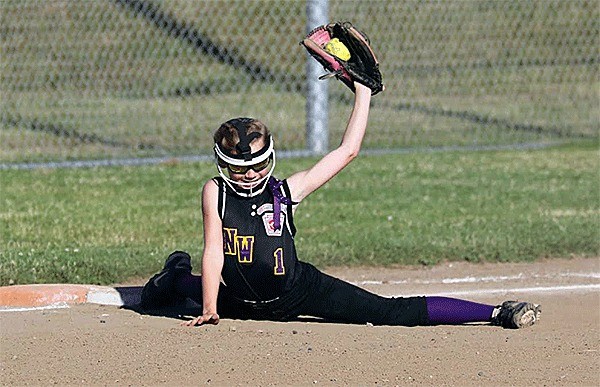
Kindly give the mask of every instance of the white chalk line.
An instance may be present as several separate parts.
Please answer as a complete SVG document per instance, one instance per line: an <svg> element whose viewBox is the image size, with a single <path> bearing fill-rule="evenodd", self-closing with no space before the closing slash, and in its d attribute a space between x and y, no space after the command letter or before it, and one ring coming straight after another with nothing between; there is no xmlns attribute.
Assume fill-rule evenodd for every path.
<svg viewBox="0 0 600 387"><path fill-rule="evenodd" d="M521 280L530 278L535 279L549 279L561 277L562 278L568 277L581 278L600 279L600 273L565 273L541 275L534 274L529 276L522 273L516 275L504 276L491 276L477 277L471 276L455 278L447 278L432 280L364 280L352 283L356 285L383 285L414 284L447 284L470 283L503 282L513 280Z"/></svg>
<svg viewBox="0 0 600 387"><path fill-rule="evenodd" d="M513 280L538 279L573 278L579 278L596 279L600 278L600 273L593 272L589 273L583 272L576 272L568 273L557 273L541 275L537 274L526 275L522 273L508 276L484 276L480 277L470 276L455 278L446 278L430 280L388 280L384 281L380 280L366 280L357 282L354 284L358 286L367 285L408 285L412 284L419 285L452 284L500 283L507 282ZM539 286L531 287L509 287L486 289L473 289L450 291L437 291L429 296L460 296L489 295L513 293L552 293L587 292L600 290L600 284L574 284L570 285ZM393 297L401 297L422 296L427 294L405 294L386 295Z"/></svg>
<svg viewBox="0 0 600 387"><path fill-rule="evenodd" d="M62 302L60 303L43 306L31 307L0 307L0 313L5 312L20 312L35 311L46 310L63 309L67 309L71 307L66 303Z"/></svg>
<svg viewBox="0 0 600 387"><path fill-rule="evenodd" d="M448 297L465 296L492 295L498 295L524 293L548 293L552 294L567 293L588 293L596 291L600 291L600 284L586 284L584 285L545 286L532 287L510 288L480 289L467 290L443 292L436 292L432 294L427 294L423 293L417 294L404 294L384 295L391 297L433 296L450 296Z"/></svg>

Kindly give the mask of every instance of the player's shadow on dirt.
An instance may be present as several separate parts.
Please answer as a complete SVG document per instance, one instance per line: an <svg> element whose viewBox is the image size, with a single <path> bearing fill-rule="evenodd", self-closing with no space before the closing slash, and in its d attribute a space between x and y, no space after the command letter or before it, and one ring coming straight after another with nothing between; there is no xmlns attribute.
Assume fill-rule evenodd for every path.
<svg viewBox="0 0 600 387"><path fill-rule="evenodd" d="M128 287L115 287L115 289L119 294L123 302L122 309L130 310L140 314L166 317L184 320L188 320L190 316L197 316L202 314L202 306L190 299L186 299L185 302L179 303L178 305L154 310L146 310L140 305L143 286L130 286Z"/></svg>
<svg viewBox="0 0 600 387"><path fill-rule="evenodd" d="M177 305L154 310L146 310L140 306L141 298L142 286L131 286L127 287L114 287L119 294L123 302L122 309L130 310L140 314L146 315L159 316L183 320L189 320L190 318L198 316L202 314L202 307L203 306L188 298ZM318 318L308 317L301 316L293 321L308 322L333 322Z"/></svg>

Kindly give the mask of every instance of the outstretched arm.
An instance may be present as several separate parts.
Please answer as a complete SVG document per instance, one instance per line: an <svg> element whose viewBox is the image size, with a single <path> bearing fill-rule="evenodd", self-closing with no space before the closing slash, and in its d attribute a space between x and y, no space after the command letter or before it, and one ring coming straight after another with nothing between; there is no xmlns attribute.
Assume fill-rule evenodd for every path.
<svg viewBox="0 0 600 387"><path fill-rule="evenodd" d="M288 182L291 192L293 201L299 202L316 190L332 178L353 160L359 153L367 124L370 106L371 90L367 87L355 82L354 84L356 88L354 106L351 114L341 143L339 147L326 155L316 164L310 169L296 173L288 178Z"/></svg>
<svg viewBox="0 0 600 387"><path fill-rule="evenodd" d="M219 316L217 312L217 298L219 290L221 273L224 261L222 235L222 227L221 220L218 214L218 187L213 180L209 180L205 185L203 189L202 200L203 222L204 228L204 247L202 261L202 282L203 304L203 314L191 320L182 323L182 325L192 326L206 323L213 324L219 324Z"/></svg>

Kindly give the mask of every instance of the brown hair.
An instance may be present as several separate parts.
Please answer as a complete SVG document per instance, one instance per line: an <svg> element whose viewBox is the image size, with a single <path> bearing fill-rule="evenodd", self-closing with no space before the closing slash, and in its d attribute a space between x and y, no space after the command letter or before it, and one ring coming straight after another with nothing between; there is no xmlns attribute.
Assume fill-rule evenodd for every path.
<svg viewBox="0 0 600 387"><path fill-rule="evenodd" d="M218 128L213 137L216 144L220 144L224 148L234 154L238 153L236 146L240 140L237 130L230 120L224 123ZM258 120L249 118L238 118L246 128L246 134L257 133L261 135L250 142L252 143L261 140L266 141L266 139L270 134L268 129L265 124Z"/></svg>

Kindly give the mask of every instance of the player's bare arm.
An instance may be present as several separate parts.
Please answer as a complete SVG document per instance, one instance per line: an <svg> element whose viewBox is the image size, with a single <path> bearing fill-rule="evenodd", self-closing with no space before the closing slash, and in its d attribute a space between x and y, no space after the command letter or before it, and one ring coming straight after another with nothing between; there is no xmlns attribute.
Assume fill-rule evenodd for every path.
<svg viewBox="0 0 600 387"><path fill-rule="evenodd" d="M218 187L213 180L209 180L203 187L202 200L202 206L204 230L204 247L202 261L202 282L203 314L189 321L182 323L182 325L193 326L206 323L214 324L218 324L219 320L219 316L217 312L217 298L219 289L221 272L223 265L224 257L222 248L223 244L222 239L222 227L221 220L218 214Z"/></svg>
<svg viewBox="0 0 600 387"><path fill-rule="evenodd" d="M293 200L297 202L301 201L332 178L351 162L359 153L367 125L370 106L371 94L371 89L356 82L354 83L356 89L354 106L347 125L343 138L339 147L326 155L310 169L296 173L288 178L288 182Z"/></svg>

